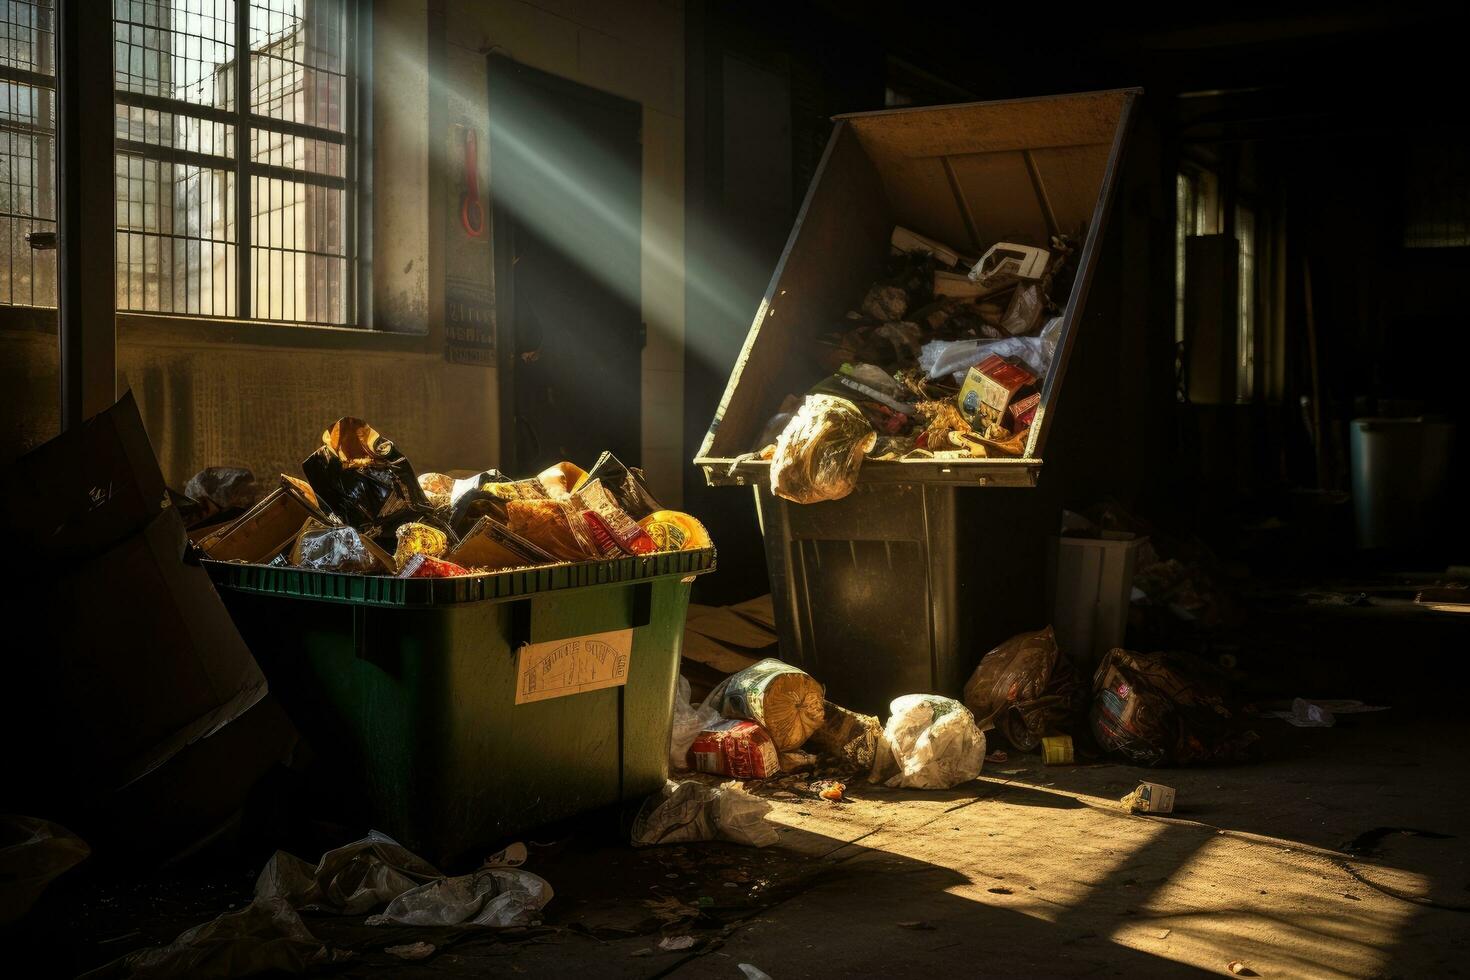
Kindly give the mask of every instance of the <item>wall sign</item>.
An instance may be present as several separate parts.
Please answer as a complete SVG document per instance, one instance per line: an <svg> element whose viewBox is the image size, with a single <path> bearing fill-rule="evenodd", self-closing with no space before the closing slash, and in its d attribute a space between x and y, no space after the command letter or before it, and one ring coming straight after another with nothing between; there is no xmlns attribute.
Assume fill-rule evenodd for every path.
<svg viewBox="0 0 1470 980"><path fill-rule="evenodd" d="M482 282L454 277L445 277L445 358L451 363L496 366L496 335L494 289Z"/></svg>
<svg viewBox="0 0 1470 980"><path fill-rule="evenodd" d="M626 684L634 630L628 628L544 642L525 644L518 650L516 704L562 697Z"/></svg>

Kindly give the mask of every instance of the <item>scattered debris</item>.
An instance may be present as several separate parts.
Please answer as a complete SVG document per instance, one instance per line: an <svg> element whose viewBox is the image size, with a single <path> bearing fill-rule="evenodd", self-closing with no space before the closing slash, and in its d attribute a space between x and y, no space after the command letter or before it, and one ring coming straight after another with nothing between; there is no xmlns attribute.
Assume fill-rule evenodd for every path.
<svg viewBox="0 0 1470 980"><path fill-rule="evenodd" d="M1004 764L1008 762L1008 754L1006 750L997 750L990 753L985 756L985 762L993 764Z"/></svg>
<svg viewBox="0 0 1470 980"><path fill-rule="evenodd" d="M987 891L994 894L1005 895L1015 894L1013 890L1007 887L998 886L989 888L988 887Z"/></svg>
<svg viewBox="0 0 1470 980"><path fill-rule="evenodd" d="M1067 660L1061 656L1051 626L1038 631L1017 634L986 654L964 687L964 700L983 730L993 727L1010 745L1022 751L1032 751L1046 734L1080 728L1086 710L1087 690Z"/></svg>
<svg viewBox="0 0 1470 980"><path fill-rule="evenodd" d="M1333 727L1336 723L1336 716L1341 714L1367 713L1388 710L1388 706L1371 706L1355 700L1332 700L1295 698L1289 711L1278 710L1262 712L1265 716L1284 720L1296 727Z"/></svg>
<svg viewBox="0 0 1470 980"><path fill-rule="evenodd" d="M1154 938L1161 939L1167 938L1171 933L1171 929L1167 928L1163 928L1153 932Z"/></svg>
<svg viewBox="0 0 1470 980"><path fill-rule="evenodd" d="M1186 654L1167 652L1144 654L1116 648L1105 655L1094 678L1095 696L1090 716L1093 735L1104 750L1119 753L1137 765L1151 766L1246 760L1253 754L1258 735L1244 726L1228 702L1226 682L1220 671Z"/></svg>
<svg viewBox="0 0 1470 980"><path fill-rule="evenodd" d="M426 959L434 954L437 947L433 944L421 941L410 944L385 947L384 952L397 958L409 961L416 961Z"/></svg>
<svg viewBox="0 0 1470 980"><path fill-rule="evenodd" d="M738 782L730 781L716 787L694 780L682 782L667 781L663 791L646 800L633 824L632 840L633 846L642 846L718 839L759 847L767 846L779 840L776 830L765 818L771 804L750 794Z"/></svg>
<svg viewBox="0 0 1470 980"><path fill-rule="evenodd" d="M1150 782L1141 782L1135 789L1120 801L1133 812L1140 813L1166 814L1173 811L1176 791L1170 787Z"/></svg>
<svg viewBox="0 0 1470 980"><path fill-rule="evenodd" d="M1247 966L1240 960L1233 960L1227 963L1227 968L1231 974L1240 976L1253 977L1260 975Z"/></svg>
<svg viewBox="0 0 1470 980"><path fill-rule="evenodd" d="M678 951L690 949L694 946L696 941L694 937L690 935L680 935L682 936L666 937L659 942L658 948L665 951Z"/></svg>
<svg viewBox="0 0 1470 980"><path fill-rule="evenodd" d="M841 782L830 781L812 785L819 797L832 802L843 802L843 794L846 788L845 784Z"/></svg>

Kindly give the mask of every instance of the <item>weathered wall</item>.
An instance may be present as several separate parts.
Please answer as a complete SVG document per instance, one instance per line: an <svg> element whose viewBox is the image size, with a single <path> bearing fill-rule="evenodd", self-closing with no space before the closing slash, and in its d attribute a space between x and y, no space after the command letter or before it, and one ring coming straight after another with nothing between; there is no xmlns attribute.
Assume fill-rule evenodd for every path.
<svg viewBox="0 0 1470 980"><path fill-rule="evenodd" d="M666 504L677 506L682 500L683 471L691 454L682 447L684 327L684 101L683 4L678 2L618 0L492 0L470 3L445 3L447 122L476 126L483 137L488 128L486 54L492 51L543 71L638 102L643 106L642 214L642 314L649 335L642 359L642 461L653 486ZM447 249L446 270L452 275L480 268L478 256L457 246ZM488 167L493 186L493 161L482 160L482 167Z"/></svg>

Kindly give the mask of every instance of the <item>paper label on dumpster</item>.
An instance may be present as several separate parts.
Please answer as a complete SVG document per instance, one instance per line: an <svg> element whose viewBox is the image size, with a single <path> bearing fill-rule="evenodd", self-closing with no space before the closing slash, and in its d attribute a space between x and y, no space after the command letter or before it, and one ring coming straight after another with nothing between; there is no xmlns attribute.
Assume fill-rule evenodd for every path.
<svg viewBox="0 0 1470 980"><path fill-rule="evenodd" d="M634 630L629 628L538 643L527 643L519 649L517 668L518 680L515 703L519 704L577 694L626 684Z"/></svg>

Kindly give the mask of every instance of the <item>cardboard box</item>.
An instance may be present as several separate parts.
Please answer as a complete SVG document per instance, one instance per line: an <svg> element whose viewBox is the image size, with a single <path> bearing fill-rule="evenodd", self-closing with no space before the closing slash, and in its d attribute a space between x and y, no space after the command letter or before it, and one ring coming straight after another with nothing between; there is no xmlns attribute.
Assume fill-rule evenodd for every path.
<svg viewBox="0 0 1470 980"><path fill-rule="evenodd" d="M741 779L764 778L778 773L780 769L778 752L770 736L763 728L751 721L732 719L723 721L700 733L695 739L690 749L689 760L693 768L698 771L719 774Z"/></svg>
<svg viewBox="0 0 1470 980"><path fill-rule="evenodd" d="M199 546L209 558L220 560L265 564L290 547L308 519L314 519L324 524L331 523L315 504L314 494L310 498L288 478L282 477L282 484L226 528L199 541Z"/></svg>
<svg viewBox="0 0 1470 980"><path fill-rule="evenodd" d="M157 775L190 747L216 735L266 697L267 683L202 568L185 563L186 537L180 517L165 492L164 481L131 394L112 408L36 449L7 469L0 484L6 506L2 532L21 572L12 595L28 624L27 654L9 657L7 683L0 686L0 738L23 749L10 753L5 780L0 781L0 804L58 819L96 844L86 825L102 828L128 821L145 828L159 822L162 812L123 814L129 805L123 791ZM218 759L209 774L221 782L220 796L243 798L254 777L227 757ZM148 797L157 808L175 808L181 801ZM269 755L286 747L280 740L258 747Z"/></svg>
<svg viewBox="0 0 1470 980"><path fill-rule="evenodd" d="M1141 782L1135 790L1125 798L1133 812L1142 813L1165 814L1174 811L1175 791L1172 787L1150 782Z"/></svg>
<svg viewBox="0 0 1470 980"><path fill-rule="evenodd" d="M997 355L992 355L970 369L958 397L959 408L963 416L973 424L979 419L991 422L1002 423L1013 400L1020 396L1024 397L1036 381L1036 376L1024 368Z"/></svg>

